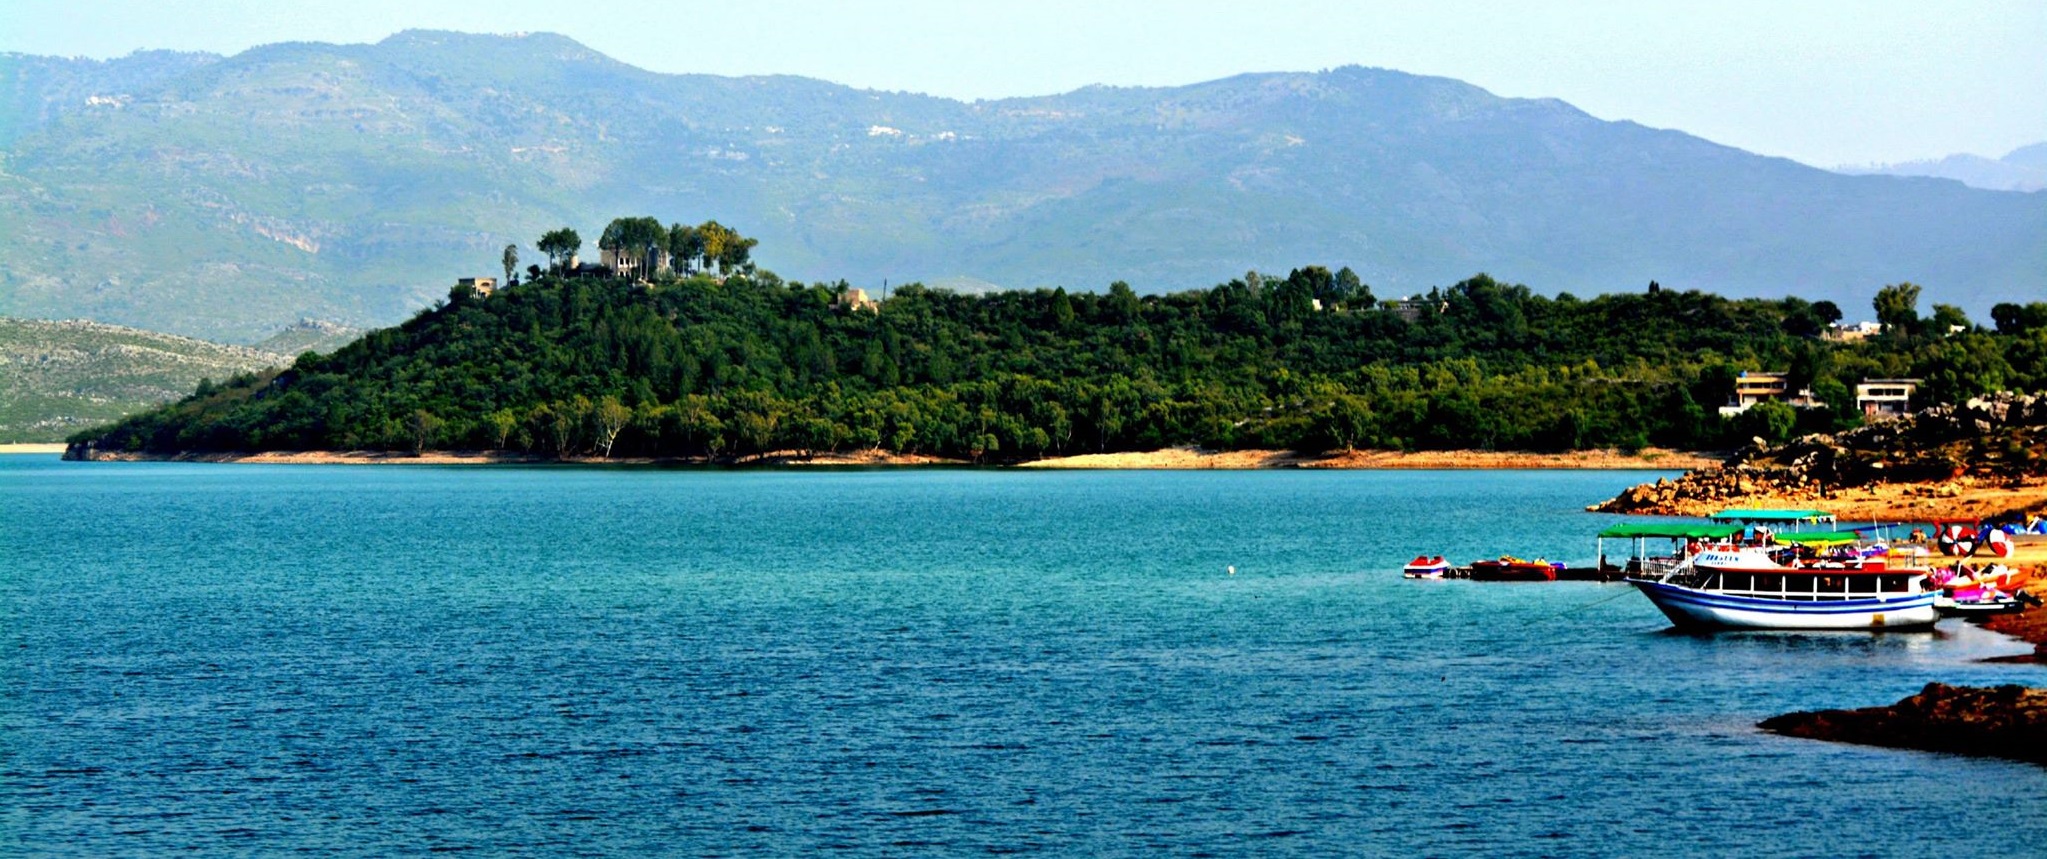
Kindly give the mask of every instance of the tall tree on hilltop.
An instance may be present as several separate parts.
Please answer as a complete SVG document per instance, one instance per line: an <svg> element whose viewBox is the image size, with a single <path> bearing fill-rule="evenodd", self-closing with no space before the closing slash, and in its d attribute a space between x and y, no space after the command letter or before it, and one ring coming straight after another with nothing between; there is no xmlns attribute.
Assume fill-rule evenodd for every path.
<svg viewBox="0 0 2047 859"><path fill-rule="evenodd" d="M516 269L519 259L516 244L507 244L504 249L501 258L506 284L510 282Z"/></svg>
<svg viewBox="0 0 2047 859"><path fill-rule="evenodd" d="M677 223L671 226L669 232L669 251L682 274L687 275L694 269L694 262L704 255L704 243L702 235L697 228L686 224Z"/></svg>
<svg viewBox="0 0 2047 859"><path fill-rule="evenodd" d="M1885 331L1895 337L1908 337L1918 332L1920 320L1916 307L1923 288L1908 281L1882 287L1873 300L1873 308Z"/></svg>
<svg viewBox="0 0 2047 859"><path fill-rule="evenodd" d="M549 257L551 269L558 271L581 249L582 240L575 230L565 227L544 233L536 244L537 248Z"/></svg>

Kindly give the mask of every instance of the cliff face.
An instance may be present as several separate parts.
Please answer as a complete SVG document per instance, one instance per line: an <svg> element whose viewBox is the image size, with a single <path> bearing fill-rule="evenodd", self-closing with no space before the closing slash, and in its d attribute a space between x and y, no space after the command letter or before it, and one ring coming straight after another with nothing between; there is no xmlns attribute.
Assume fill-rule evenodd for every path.
<svg viewBox="0 0 2047 859"><path fill-rule="evenodd" d="M1774 447L1758 440L1718 468L1693 470L1680 478L1635 486L1590 509L1600 512L1696 515L1708 508L1754 499L1825 501L1846 490L1900 485L1905 494L1955 499L1979 487L2007 487L2037 483L2047 476L2047 396L2000 392L1959 405L1938 405L1893 421L1873 424L1835 435L1811 434Z"/></svg>
<svg viewBox="0 0 2047 859"><path fill-rule="evenodd" d="M1891 747L2008 758L2047 765L2047 691L2011 685L1988 688L1958 687L1932 682L1919 693L1890 706L1859 709L1803 712L1774 717L1759 723L1763 729L1790 736Z"/></svg>

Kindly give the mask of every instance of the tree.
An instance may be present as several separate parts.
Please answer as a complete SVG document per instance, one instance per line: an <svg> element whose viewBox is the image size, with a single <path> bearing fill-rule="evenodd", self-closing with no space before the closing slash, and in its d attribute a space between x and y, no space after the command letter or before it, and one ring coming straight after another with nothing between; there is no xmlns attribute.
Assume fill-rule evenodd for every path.
<svg viewBox="0 0 2047 859"><path fill-rule="evenodd" d="M624 217L615 219L608 224L601 235L598 244L601 249L613 251L621 272L630 269L639 280L646 280L657 274L655 263L660 253L669 249L669 231L661 226L657 219L650 217Z"/></svg>
<svg viewBox="0 0 2047 859"><path fill-rule="evenodd" d="M1062 287L1055 287L1050 302L1050 310L1055 329L1063 331L1072 325L1075 319L1075 311L1070 297Z"/></svg>
<svg viewBox="0 0 2047 859"><path fill-rule="evenodd" d="M1937 337L1966 330L1973 327L1965 312L1953 305L1937 303L1933 305L1933 315L1930 322L1932 331Z"/></svg>
<svg viewBox="0 0 2047 859"><path fill-rule="evenodd" d="M632 411L623 405L618 398L611 396L604 396L595 406L591 412L598 446L602 449L601 458L608 458L618 435L632 418Z"/></svg>
<svg viewBox="0 0 2047 859"><path fill-rule="evenodd" d="M503 250L501 258L506 283L509 283L516 271L519 259L517 244L507 244Z"/></svg>
<svg viewBox="0 0 2047 859"><path fill-rule="evenodd" d="M670 226L669 237L669 250L675 262L685 276L695 268L695 262L704 255L704 241L701 233L694 226L678 223Z"/></svg>
<svg viewBox="0 0 2047 859"><path fill-rule="evenodd" d="M583 241L574 229L565 227L542 234L535 246L549 257L551 270L559 271L577 254L581 247Z"/></svg>
<svg viewBox="0 0 2047 859"><path fill-rule="evenodd" d="M2015 303L2000 303L1992 307L1991 316L1999 334L2017 336L2038 329L2047 328L2047 302L2031 302L2022 306Z"/></svg>
<svg viewBox="0 0 2047 859"><path fill-rule="evenodd" d="M1110 283L1107 304L1116 322L1126 324L1134 321L1138 318L1141 308L1141 303L1134 291L1126 282L1120 280Z"/></svg>
<svg viewBox="0 0 2047 859"><path fill-rule="evenodd" d="M493 411L486 415L486 419L492 431L495 449L504 449L512 434L518 426L519 422L517 414L509 408L504 408Z"/></svg>
<svg viewBox="0 0 2047 859"><path fill-rule="evenodd" d="M1336 272L1333 285L1336 299L1351 307L1370 307L1376 302L1369 286L1364 284L1356 273L1346 265Z"/></svg>
<svg viewBox="0 0 2047 859"><path fill-rule="evenodd" d="M441 429L445 424L444 420L423 409L416 409L411 417L407 427L411 434L414 452L422 452L437 440Z"/></svg>
<svg viewBox="0 0 2047 859"><path fill-rule="evenodd" d="M1916 308L1923 288L1907 281L1898 284L1885 286L1878 291L1873 301L1874 310L1885 331L1896 337L1907 337L1918 333L1920 319Z"/></svg>
<svg viewBox="0 0 2047 859"><path fill-rule="evenodd" d="M1830 325L1837 323L1843 318L1843 313L1837 304L1828 300L1823 300L1812 303L1811 308L1814 315L1824 323Z"/></svg>

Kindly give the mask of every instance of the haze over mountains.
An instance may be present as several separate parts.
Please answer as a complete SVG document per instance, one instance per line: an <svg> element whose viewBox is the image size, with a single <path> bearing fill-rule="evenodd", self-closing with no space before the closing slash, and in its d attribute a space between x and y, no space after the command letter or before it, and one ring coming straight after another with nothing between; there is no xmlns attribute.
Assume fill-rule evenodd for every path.
<svg viewBox="0 0 2047 859"><path fill-rule="evenodd" d="M1872 165L1847 165L1837 168L1838 172L1856 175L1876 174L1898 176L1920 176L1953 179L1973 187L1995 190L2032 191L2047 189L2047 141L2018 148L2000 158L1993 159L1971 154L1953 154L1941 158Z"/></svg>
<svg viewBox="0 0 2047 859"><path fill-rule="evenodd" d="M106 62L0 55L0 314L89 318L217 339L255 340L305 316L363 325L390 323L444 293L457 275L497 274L499 249L515 240L529 263L540 231L569 224L591 241L611 216L644 214L691 223L714 218L762 240L755 259L787 278L897 282L972 277L1011 287L1097 288L1121 279L1146 292L1204 286L1255 269L1350 265L1383 297L1420 291L1483 271L1549 292L1637 290L1653 278L1670 287L1835 300L1855 315L1879 286L1908 279L1982 317L1989 304L2047 293L2047 195L1989 191L1937 179L1841 175L1631 123L1601 121L1559 101L1503 99L1461 82L1366 68L1251 75L1168 89L1091 88L1056 96L976 102L857 90L805 78L660 75L617 63L564 37L405 32L374 45L276 44L229 57L151 52Z"/></svg>

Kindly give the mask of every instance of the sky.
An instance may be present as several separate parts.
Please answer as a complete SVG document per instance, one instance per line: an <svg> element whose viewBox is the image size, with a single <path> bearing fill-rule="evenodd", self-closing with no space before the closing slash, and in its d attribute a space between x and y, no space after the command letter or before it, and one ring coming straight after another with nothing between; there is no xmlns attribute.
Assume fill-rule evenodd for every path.
<svg viewBox="0 0 2047 859"><path fill-rule="evenodd" d="M496 33L552 31L636 66L670 73L797 74L865 88L919 92L968 100L1064 92L1090 84L1166 87L1257 71L1309 71L1354 64L1458 78L1510 97L1557 97L1599 117L1685 131L1725 144L1825 167L1897 162L1965 152L1992 157L2047 138L2047 0L1818 0L1418 2L1032 0L1028 2L751 0L745 3L492 0L333 0L317 4L262 0L0 0L0 51L109 59L140 49L200 50L226 54L277 41L373 42L408 27Z"/></svg>

